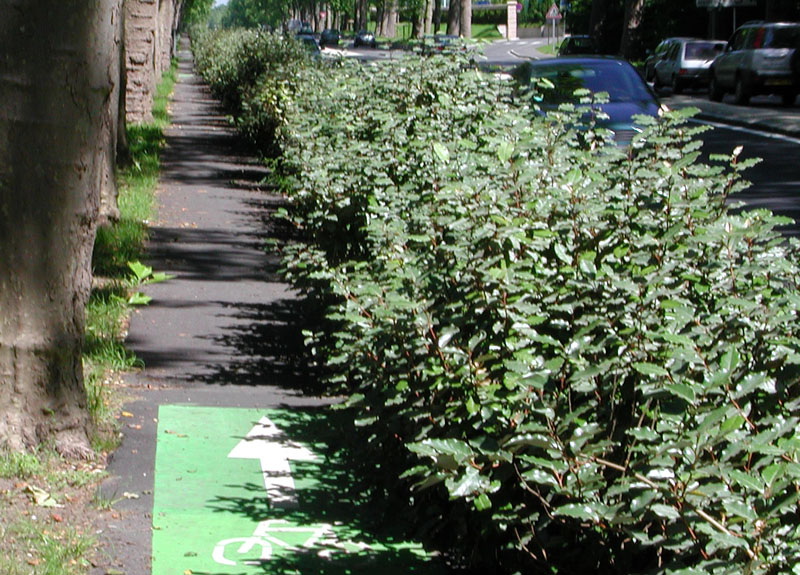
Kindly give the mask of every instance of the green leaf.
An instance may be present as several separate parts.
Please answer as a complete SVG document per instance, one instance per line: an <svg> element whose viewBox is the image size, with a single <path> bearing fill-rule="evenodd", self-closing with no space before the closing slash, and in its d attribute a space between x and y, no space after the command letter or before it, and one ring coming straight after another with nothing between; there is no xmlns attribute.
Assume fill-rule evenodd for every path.
<svg viewBox="0 0 800 575"><path fill-rule="evenodd" d="M475 498L473 503L477 511L484 511L492 507L492 503L489 497L486 493L482 493L477 497Z"/></svg>
<svg viewBox="0 0 800 575"><path fill-rule="evenodd" d="M592 506L585 504L569 503L554 510L554 515L571 517L583 520L599 521L599 515Z"/></svg>
<svg viewBox="0 0 800 575"><path fill-rule="evenodd" d="M759 492L759 493L763 491L764 486L761 480L749 474L735 469L733 469L728 471L729 476L738 484L744 488Z"/></svg>
<svg viewBox="0 0 800 575"><path fill-rule="evenodd" d="M677 509L671 506L662 504L653 504L650 508L656 515L662 518L671 520L680 518L680 514Z"/></svg>
<svg viewBox="0 0 800 575"><path fill-rule="evenodd" d="M739 364L740 360L740 356L738 351L734 346L730 346L721 359L720 363L720 367L725 371L729 373L735 370Z"/></svg>
<svg viewBox="0 0 800 575"><path fill-rule="evenodd" d="M451 498L461 498L481 491L487 487L485 478L481 476L479 470L471 466L464 467L464 473L454 478L448 478L445 482Z"/></svg>
<svg viewBox="0 0 800 575"><path fill-rule="evenodd" d="M638 362L633 364L634 369L641 374L649 376L664 377L668 376L669 372L661 366L655 364L644 362Z"/></svg>
<svg viewBox="0 0 800 575"><path fill-rule="evenodd" d="M435 154L441 162L446 164L449 163L450 157L450 153L447 147L440 143L437 142L433 144L433 149Z"/></svg>
<svg viewBox="0 0 800 575"><path fill-rule="evenodd" d="M153 301L151 297L139 292L135 292L129 296L128 301L129 305L146 305Z"/></svg>
<svg viewBox="0 0 800 575"><path fill-rule="evenodd" d="M512 156L514 152L514 147L512 143L508 141L504 141L497 147L497 156L501 163L507 163Z"/></svg>
<svg viewBox="0 0 800 575"><path fill-rule="evenodd" d="M688 385L680 383L672 383L665 386L667 390L674 395L686 401L691 404L695 402L696 398L694 390Z"/></svg>

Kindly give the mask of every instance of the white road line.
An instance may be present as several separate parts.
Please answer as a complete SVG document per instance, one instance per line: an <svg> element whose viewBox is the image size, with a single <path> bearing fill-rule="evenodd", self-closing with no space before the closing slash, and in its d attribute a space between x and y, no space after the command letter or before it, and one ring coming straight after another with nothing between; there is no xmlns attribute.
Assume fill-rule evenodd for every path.
<svg viewBox="0 0 800 575"><path fill-rule="evenodd" d="M761 130L761 129L750 128L742 126L727 124L718 121L714 121L694 118L692 121L697 123L744 133L750 135L754 135L769 139L773 139L787 142L795 144L800 144L800 138L790 136L783 134Z"/></svg>

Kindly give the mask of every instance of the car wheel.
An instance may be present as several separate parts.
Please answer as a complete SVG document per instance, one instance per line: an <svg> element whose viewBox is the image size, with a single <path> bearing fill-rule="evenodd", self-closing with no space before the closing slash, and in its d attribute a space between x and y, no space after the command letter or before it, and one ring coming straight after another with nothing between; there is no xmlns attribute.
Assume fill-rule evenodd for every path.
<svg viewBox="0 0 800 575"><path fill-rule="evenodd" d="M737 75L734 91L734 99L736 104L741 105L748 105L750 98L750 94L748 89L741 75Z"/></svg>
<svg viewBox="0 0 800 575"><path fill-rule="evenodd" d="M792 106L797 98L797 92L793 91L788 91L781 94L782 104L785 106Z"/></svg>
<svg viewBox="0 0 800 575"><path fill-rule="evenodd" d="M672 89L672 93L676 95L681 93L683 89L683 87L679 80L677 76L673 76L671 87Z"/></svg>
<svg viewBox="0 0 800 575"><path fill-rule="evenodd" d="M721 102L724 96L724 92L721 88L715 76L712 71L710 76L709 83L709 99L716 102Z"/></svg>

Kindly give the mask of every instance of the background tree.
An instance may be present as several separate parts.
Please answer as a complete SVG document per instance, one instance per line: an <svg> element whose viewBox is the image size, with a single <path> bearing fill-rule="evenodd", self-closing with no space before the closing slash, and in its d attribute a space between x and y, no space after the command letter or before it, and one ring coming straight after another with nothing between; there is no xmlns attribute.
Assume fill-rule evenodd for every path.
<svg viewBox="0 0 800 575"><path fill-rule="evenodd" d="M118 0L45 0L35 3L0 0L0 125L0 353L0 443L16 450L52 439L59 451L70 456L88 453L89 420L83 386L81 359L85 305L91 284L90 261L98 212L105 125L102 113L112 92L115 28L113 19Z"/></svg>
<svg viewBox="0 0 800 575"><path fill-rule="evenodd" d="M460 35L461 9L462 5L460 0L450 0L448 7L446 33L449 35Z"/></svg>
<svg viewBox="0 0 800 575"><path fill-rule="evenodd" d="M646 0L625 0L624 7L624 17L622 29L622 35L619 52L624 58L632 58L637 51L637 44L640 40L639 33L643 18L644 8ZM640 49L637 53L641 53Z"/></svg>

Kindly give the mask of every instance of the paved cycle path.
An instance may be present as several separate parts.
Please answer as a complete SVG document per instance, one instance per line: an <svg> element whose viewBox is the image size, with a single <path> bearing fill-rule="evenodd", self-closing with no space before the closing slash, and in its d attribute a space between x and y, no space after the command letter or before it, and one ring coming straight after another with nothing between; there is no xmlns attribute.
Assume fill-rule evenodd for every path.
<svg viewBox="0 0 800 575"><path fill-rule="evenodd" d="M346 453L338 446L342 426L326 407L332 401L314 395L315 377L302 362L301 311L296 296L278 275L279 257L265 245L280 234L280 226L272 217L282 200L262 182L268 171L241 148L211 93L193 73L191 54L185 41L180 44L178 78L170 108L172 123L166 133L156 221L150 223L149 266L174 278L145 288L153 302L136 312L129 327L128 346L146 364L143 370L125 379L133 400L122 411L123 445L113 454L100 497L114 506L99 536L105 549L92 574L133 575L289 573L431 573L440 571L418 544L405 541L369 513Z"/></svg>

